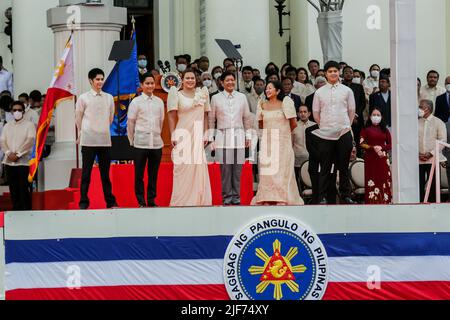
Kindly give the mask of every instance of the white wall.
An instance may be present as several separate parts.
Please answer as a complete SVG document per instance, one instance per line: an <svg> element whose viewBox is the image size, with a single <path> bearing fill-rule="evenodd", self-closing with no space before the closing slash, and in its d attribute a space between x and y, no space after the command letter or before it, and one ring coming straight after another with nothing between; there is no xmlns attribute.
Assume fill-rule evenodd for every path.
<svg viewBox="0 0 450 320"><path fill-rule="evenodd" d="M229 39L235 44L241 44L243 48L239 50L244 60L244 64L250 64L254 67L263 70L270 59L270 48L269 12L269 2L258 0L229 0L225 1L221 0L207 0L205 4L207 13L206 18L206 52L211 61L211 66L217 65L221 65L225 56L215 41L215 39Z"/></svg>
<svg viewBox="0 0 450 320"><path fill-rule="evenodd" d="M372 63L377 63L384 67L390 67L389 16L389 0L347 0L344 8L344 47L343 60L355 67L367 72ZM446 49L450 31L447 27L446 16L449 15L446 0L417 0L417 61L418 75L425 80L427 70L434 69L438 70L442 75L448 71L447 61L449 53ZM310 6L309 11L309 57L322 59L322 54L316 20L318 12ZM368 15L367 8L372 5L378 6L381 10L381 30L368 30L367 25Z"/></svg>
<svg viewBox="0 0 450 320"><path fill-rule="evenodd" d="M6 26L6 20L4 13L7 8L12 6L12 0L1 0L0 3L0 54L3 58L4 67L10 71L13 71L12 65L11 60L12 62L12 56L10 51L7 46L8 46L10 42L10 38L4 33L4 30Z"/></svg>
<svg viewBox="0 0 450 320"><path fill-rule="evenodd" d="M54 7L58 6L58 0L14 0L13 5L13 24L14 58L14 88L15 94L19 94L23 92L29 92L35 89L45 92L51 80L55 66L54 61L54 39L52 31L47 26L47 10Z"/></svg>

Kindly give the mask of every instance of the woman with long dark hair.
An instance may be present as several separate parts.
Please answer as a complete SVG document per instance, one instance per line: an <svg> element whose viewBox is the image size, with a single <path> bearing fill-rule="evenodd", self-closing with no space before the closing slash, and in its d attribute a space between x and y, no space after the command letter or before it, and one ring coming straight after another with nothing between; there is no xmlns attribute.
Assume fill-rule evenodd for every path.
<svg viewBox="0 0 450 320"><path fill-rule="evenodd" d="M361 132L361 138L360 142L361 148L366 151L364 156L365 164L365 204L390 204L392 201L392 193L391 188L392 180L388 152L392 150L391 135L387 128L380 109L375 107L372 111L364 129Z"/></svg>
<svg viewBox="0 0 450 320"><path fill-rule="evenodd" d="M262 134L259 167L260 181L257 194L251 203L254 205L303 205L304 203L300 196L296 181L295 173L294 169L295 165L295 157L292 145L292 132L297 126L297 116L293 100L289 97L284 97L281 82L269 82L266 87L266 93L267 101L258 103L257 118Z"/></svg>

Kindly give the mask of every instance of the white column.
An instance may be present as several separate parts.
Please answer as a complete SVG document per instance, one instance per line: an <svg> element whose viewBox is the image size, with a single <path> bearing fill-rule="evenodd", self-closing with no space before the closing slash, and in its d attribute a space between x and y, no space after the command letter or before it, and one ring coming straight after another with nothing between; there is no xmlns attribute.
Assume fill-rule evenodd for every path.
<svg viewBox="0 0 450 320"><path fill-rule="evenodd" d="M419 173L418 150L418 115L416 80L416 0L390 0L391 49L392 95L392 112L393 160L392 174L393 178L393 194L395 203L417 203L419 199Z"/></svg>
<svg viewBox="0 0 450 320"><path fill-rule="evenodd" d="M270 52L269 7L269 2L260 0L230 0L226 1L220 0L207 0L205 4L206 8L206 53L211 61L211 66L216 65L221 65L225 56L219 46L216 44L215 39L230 39L235 45L240 44L243 48L239 50L244 60L244 65L249 64L263 71L270 58Z"/></svg>
<svg viewBox="0 0 450 320"><path fill-rule="evenodd" d="M189 54L193 57L200 57L200 13L199 0L174 0L174 9L173 13L172 24L174 27L174 54Z"/></svg>
<svg viewBox="0 0 450 320"><path fill-rule="evenodd" d="M173 0L154 0L154 8L155 16L154 20L155 38L155 64L156 66L156 61L161 60L165 61L166 60L172 61L174 56L174 26L173 24L174 18L173 14L174 10L174 5Z"/></svg>
<svg viewBox="0 0 450 320"><path fill-rule="evenodd" d="M79 25L74 32L74 50L75 83L78 96L90 89L88 74L89 70L96 67L103 69L107 77L114 65L113 61L107 61L114 41L119 40L122 27L127 23L126 9L107 6L71 6L54 8L48 11L48 25L54 32L54 39L53 66L60 57L70 34L66 23L74 18ZM41 163L39 177L39 189L44 190L57 190L67 188L69 181L71 170L76 167L75 124L75 107L73 102L68 101L58 106L55 119L55 130L56 142L52 149L50 157Z"/></svg>
<svg viewBox="0 0 450 320"><path fill-rule="evenodd" d="M13 45L14 79L14 90L16 96L23 92L29 92L35 89L45 92L52 78L54 66L53 51L53 36L51 31L46 26L46 10L58 5L58 0L14 0L12 4L13 12Z"/></svg>
<svg viewBox="0 0 450 320"><path fill-rule="evenodd" d="M309 60L309 23L308 13L309 5L307 1L291 0L290 5L291 17L290 21L291 35L292 59L292 65L299 67L306 67Z"/></svg>

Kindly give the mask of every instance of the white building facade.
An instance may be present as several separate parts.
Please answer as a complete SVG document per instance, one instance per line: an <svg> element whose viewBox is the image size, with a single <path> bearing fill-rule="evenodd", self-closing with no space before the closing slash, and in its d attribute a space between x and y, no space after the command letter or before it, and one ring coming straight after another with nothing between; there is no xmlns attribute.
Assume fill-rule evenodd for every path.
<svg viewBox="0 0 450 320"><path fill-rule="evenodd" d="M146 30L136 30L141 33L153 33L154 60L171 60L177 54L187 53L194 57L206 54L211 60L211 66L220 64L225 57L215 42L215 38L230 39L233 43L242 45L241 51L245 63L262 69L269 60L279 64L286 62L286 44L291 36L292 63L296 66L305 66L308 60L314 58L321 61L322 54L316 21L318 13L304 0L287 0L285 4L292 15L283 18L285 28L289 28L281 38L278 34L278 17L275 0L225 0L122 0L120 4L134 6L143 2L152 2L153 22ZM28 92L34 89L45 90L51 78L55 60L55 42L52 30L48 27L47 10L58 6L81 2L68 0L1 0L0 5L0 54L4 59L4 66L15 74L15 92ZM377 63L384 67L390 67L389 8L389 0L348 0L344 7L343 60L356 68L366 71L372 63ZM417 0L417 68L419 77L424 78L428 70L436 68L443 76L450 73L450 18L450 2L445 0ZM10 38L4 34L3 30L6 25L5 10L9 7L13 7L13 54L7 47ZM115 0L100 0L107 6L112 6ZM72 15L67 13L68 18Z"/></svg>
<svg viewBox="0 0 450 320"><path fill-rule="evenodd" d="M114 64L108 61L108 55L114 41L127 38L132 14L137 18L137 33L144 36L144 45L151 61L168 60L172 62L175 55L188 53L195 59L204 54L210 58L211 66L221 65L225 56L213 40L220 38L227 39L241 46L240 51L244 58L244 63L263 70L270 60L280 65L287 61L287 42L291 39L291 63L298 67L305 66L310 59L323 60L317 24L317 11L305 0L285 0L290 15L283 18L284 28L288 29L280 38L278 16L273 0L90 0L88 5L76 5L81 0L1 0L0 13L12 6L13 14L13 54L8 50L9 37L0 33L0 53L3 57L5 66L14 73L16 94L37 89L45 92L52 76L54 66L68 37L67 23L75 20L80 26L75 32L75 46L76 84L79 94L88 89L87 72L91 67L102 67L108 74ZM434 69L441 73L441 84L450 72L450 0L347 0L344 7L343 60L354 67L368 72L369 65L376 63L383 67L393 67L393 80L407 76L407 83L401 83L408 89L399 95L397 85L393 83L394 98L393 112L404 117L395 119L394 129L415 128L417 116L415 109L407 107L415 104L415 85L414 73L425 81L427 70ZM56 145L50 158L41 165L40 180L45 190L60 189L67 187L71 169L75 167L74 105L69 103L56 112ZM416 157L416 136L397 130L394 151L397 156L394 160L394 172L399 173L405 160ZM415 188L416 175L413 163L406 173L398 174L398 181L394 181L394 193L401 194L401 190ZM408 186L402 186L400 176L409 176ZM413 197L401 199L396 202L415 202L414 190ZM415 58L403 59L404 52L410 53ZM0 26L5 25L5 18L0 14ZM399 43L400 39L410 39L405 44ZM414 15L412 24L407 18ZM398 23L397 29L390 23ZM391 64L392 57L396 62ZM403 14L397 15L402 10Z"/></svg>

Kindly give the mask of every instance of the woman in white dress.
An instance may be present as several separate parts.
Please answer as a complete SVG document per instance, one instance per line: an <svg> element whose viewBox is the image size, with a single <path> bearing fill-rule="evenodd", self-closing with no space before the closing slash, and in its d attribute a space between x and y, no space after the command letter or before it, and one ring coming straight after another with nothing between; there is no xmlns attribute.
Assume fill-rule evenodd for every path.
<svg viewBox="0 0 450 320"><path fill-rule="evenodd" d="M206 133L208 129L208 124L207 117L210 110L209 95L208 89L204 87L201 89L196 87L196 76L193 70L187 69L183 75L183 88L180 92L174 87L171 88L168 99L169 126L170 128L173 149L172 154L172 159L174 163L173 184L173 191L170 205L175 207L190 206L212 206L212 197L208 167L204 148L208 140Z"/></svg>

